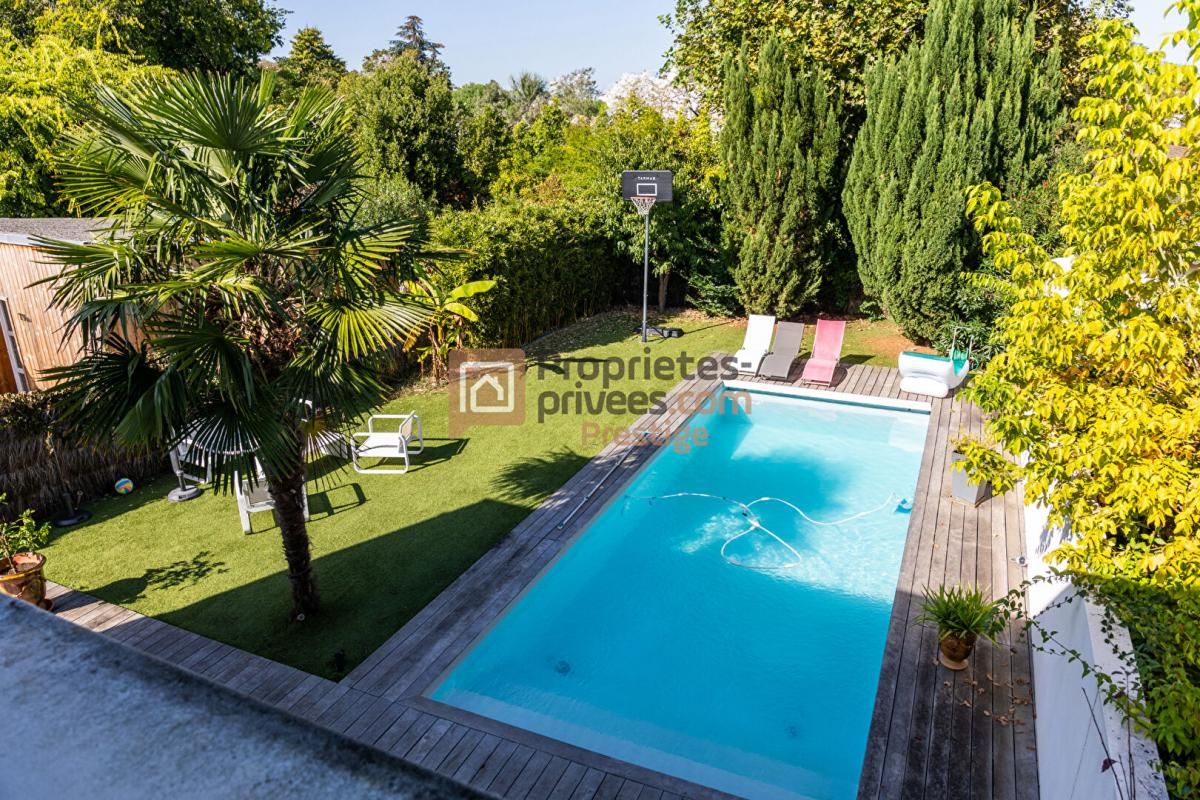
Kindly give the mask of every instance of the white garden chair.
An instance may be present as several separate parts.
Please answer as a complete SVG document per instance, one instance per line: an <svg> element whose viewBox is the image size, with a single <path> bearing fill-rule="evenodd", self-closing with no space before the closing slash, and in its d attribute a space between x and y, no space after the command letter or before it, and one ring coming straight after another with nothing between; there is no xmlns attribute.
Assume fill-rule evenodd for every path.
<svg viewBox="0 0 1200 800"><path fill-rule="evenodd" d="M405 474L411 467L410 456L419 454L425 450L420 417L414 411L407 414L378 414L370 416L367 423L367 431L353 434L350 445L351 456L354 470L362 474ZM361 465L360 460L366 458L393 461L403 460L404 467L380 465L368 468ZM396 431L377 430L377 422L399 420Z"/></svg>
<svg viewBox="0 0 1200 800"><path fill-rule="evenodd" d="M275 506L268 489L264 472L256 458L255 462L256 478L254 482L242 477L236 470L234 474L233 486L243 530L246 534L252 533L250 514L274 510ZM305 522L309 521L309 508L306 488L302 486L302 497Z"/></svg>

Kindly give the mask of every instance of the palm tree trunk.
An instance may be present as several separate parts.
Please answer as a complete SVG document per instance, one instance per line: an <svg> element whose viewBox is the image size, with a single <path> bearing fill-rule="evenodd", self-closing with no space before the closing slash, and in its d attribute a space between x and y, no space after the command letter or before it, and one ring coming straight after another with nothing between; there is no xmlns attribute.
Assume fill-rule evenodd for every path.
<svg viewBox="0 0 1200 800"><path fill-rule="evenodd" d="M284 555L288 566L288 576L291 583L293 603L293 616L300 621L319 610L319 597L315 577L312 572L310 545L304 513L304 490L305 476L302 462L285 476L268 477L268 488L275 506L275 516L281 532Z"/></svg>

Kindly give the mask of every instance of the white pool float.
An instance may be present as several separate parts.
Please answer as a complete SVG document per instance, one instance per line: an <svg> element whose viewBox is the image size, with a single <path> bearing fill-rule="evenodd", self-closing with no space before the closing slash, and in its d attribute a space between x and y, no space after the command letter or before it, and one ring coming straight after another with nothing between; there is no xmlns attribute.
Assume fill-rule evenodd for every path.
<svg viewBox="0 0 1200 800"><path fill-rule="evenodd" d="M970 370L970 361L969 354L954 350L954 357L906 351L899 355L898 365L902 379L900 385L901 391L935 397L945 397L964 382Z"/></svg>

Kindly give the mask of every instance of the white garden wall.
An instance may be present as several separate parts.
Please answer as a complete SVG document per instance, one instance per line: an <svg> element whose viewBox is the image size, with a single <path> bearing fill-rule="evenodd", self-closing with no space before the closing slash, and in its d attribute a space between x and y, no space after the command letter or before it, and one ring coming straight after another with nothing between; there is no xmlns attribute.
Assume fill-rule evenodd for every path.
<svg viewBox="0 0 1200 800"><path fill-rule="evenodd" d="M1035 648L1032 655L1040 789L1042 800L1168 800L1165 785L1154 764L1158 756L1155 745L1125 722L1118 712L1104 704L1094 677L1084 677L1081 665L1060 655L1036 649L1042 639L1035 630L1030 633ZM1123 673L1123 663L1113 654L1113 645L1105 642L1100 625L1103 611L1079 597L1069 604L1060 602L1075 592L1071 585L1056 581L1031 585L1028 598L1029 610L1044 628L1056 632L1055 638L1063 647L1077 650L1087 662L1116 677ZM1047 530L1045 508L1027 505L1025 512L1027 573L1030 578L1049 573L1044 557L1067 536L1061 529ZM1116 632L1115 646L1122 651L1129 651L1128 634L1122 628ZM1126 676L1127 684L1136 684L1136 675ZM1114 766L1104 769L1110 758Z"/></svg>

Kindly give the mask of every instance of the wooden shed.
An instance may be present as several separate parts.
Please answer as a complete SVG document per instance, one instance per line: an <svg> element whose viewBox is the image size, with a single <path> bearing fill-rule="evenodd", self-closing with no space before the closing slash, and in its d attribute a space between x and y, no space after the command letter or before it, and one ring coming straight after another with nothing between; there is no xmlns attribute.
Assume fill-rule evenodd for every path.
<svg viewBox="0 0 1200 800"><path fill-rule="evenodd" d="M47 368L73 363L79 355L79 343L63 342L64 313L52 308L50 286L32 286L35 282L56 273L59 267L46 261L35 249L34 238L39 237L79 242L87 241L98 222L88 219L64 218L29 219L17 218L0 218L0 393L48 388L49 383L41 374Z"/></svg>

